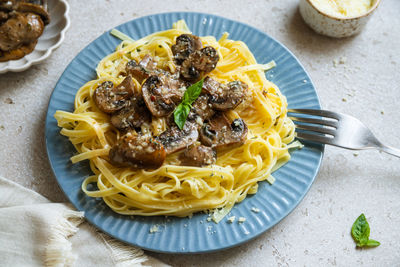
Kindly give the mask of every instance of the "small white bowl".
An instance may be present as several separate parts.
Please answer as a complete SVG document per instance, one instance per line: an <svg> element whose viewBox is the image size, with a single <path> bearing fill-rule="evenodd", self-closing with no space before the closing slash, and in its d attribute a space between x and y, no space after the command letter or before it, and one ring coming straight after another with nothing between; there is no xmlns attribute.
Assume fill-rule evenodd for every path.
<svg viewBox="0 0 400 267"><path fill-rule="evenodd" d="M348 17L344 18L332 16L321 11L313 4L311 0L300 0L299 10L301 15L306 23L316 32L328 36L338 38L346 37L354 35L360 32L364 27L374 11L380 3L380 0L373 0L372 7L365 13L358 16L352 17Z"/></svg>
<svg viewBox="0 0 400 267"><path fill-rule="evenodd" d="M70 20L68 16L69 6L65 0L52 0L48 2L48 9L50 16L50 24L46 25L42 35L41 35L35 48L31 53L26 55L22 58L17 60L12 60L4 62L0 62L0 74L10 71L15 72L20 72L26 70L32 65L40 63L50 56L53 50L60 46L65 37L65 33L69 27L70 23Z"/></svg>

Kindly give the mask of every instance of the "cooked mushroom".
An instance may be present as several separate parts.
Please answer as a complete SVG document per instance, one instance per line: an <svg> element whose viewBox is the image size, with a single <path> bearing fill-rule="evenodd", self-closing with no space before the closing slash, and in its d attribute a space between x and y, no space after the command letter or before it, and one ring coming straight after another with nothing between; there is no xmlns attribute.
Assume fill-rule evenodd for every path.
<svg viewBox="0 0 400 267"><path fill-rule="evenodd" d="M32 43L36 43L37 40L41 35L43 33L44 25L39 15L34 14L30 13L15 13L12 17L7 20L4 24L0 26L0 50L4 51L4 52L13 50L19 48L20 46Z"/></svg>
<svg viewBox="0 0 400 267"><path fill-rule="evenodd" d="M37 40L42 34L44 29L44 25L48 24L50 19L45 7L40 5L41 2L45 2L47 1L33 0L27 1L3 0L0 3L0 62L18 59L33 51L34 47L36 46Z"/></svg>
<svg viewBox="0 0 400 267"><path fill-rule="evenodd" d="M245 142L247 135L247 126L242 119L235 119L231 124L227 117L222 113L218 113L212 117L209 122L204 124L200 132L200 140L204 145L213 147L218 148L222 148L235 146L243 144Z"/></svg>
<svg viewBox="0 0 400 267"><path fill-rule="evenodd" d="M183 79L190 81L195 81L199 79L203 75L213 70L216 66L219 59L219 56L216 50L212 46L207 46L190 54L188 58L182 62L182 68L180 69L180 73Z"/></svg>
<svg viewBox="0 0 400 267"><path fill-rule="evenodd" d="M216 152L213 148L202 145L197 145L199 146L193 146L186 149L179 157L180 160L182 165L193 166L198 166L198 167L215 163L216 159Z"/></svg>
<svg viewBox="0 0 400 267"><path fill-rule="evenodd" d="M173 112L176 105L181 102L185 89L185 84L181 81L177 79L173 79L170 75L164 74L157 75L152 75L146 80L142 86L142 92L146 105L154 117L159 117L166 116Z"/></svg>
<svg viewBox="0 0 400 267"><path fill-rule="evenodd" d="M25 2L19 2L15 5L14 9L17 11L22 12L27 12L36 14L41 16L42 19L45 25L49 24L50 20L50 18L49 14L43 6L36 4L29 3Z"/></svg>
<svg viewBox="0 0 400 267"><path fill-rule="evenodd" d="M111 81L104 82L97 87L93 95L93 99L99 109L106 113L112 113L117 111L121 109L125 106L126 102L134 93L134 85L131 76L127 76L116 88Z"/></svg>
<svg viewBox="0 0 400 267"><path fill-rule="evenodd" d="M187 58L188 58L190 54L197 50L201 49L202 45L200 38L194 35L188 34L182 34L176 38L176 44L172 45L171 49L174 55L175 62L179 65Z"/></svg>
<svg viewBox="0 0 400 267"><path fill-rule="evenodd" d="M209 103L209 96L204 94L199 96L193 104L190 112L188 116L189 121L190 120L196 120L196 122L198 122L198 118L200 119L201 123L205 120L206 120L213 116L215 112L211 107Z"/></svg>
<svg viewBox="0 0 400 267"><path fill-rule="evenodd" d="M109 153L109 157L111 161L115 164L119 165L130 166L137 168L147 168L154 169L158 168L162 165L164 161L166 156L166 152L162 144L157 140L151 137L147 137L140 135L135 135L130 132L120 138L117 142L111 149Z"/></svg>
<svg viewBox="0 0 400 267"><path fill-rule="evenodd" d="M120 110L115 113L111 115L111 123L118 129L123 131L127 131L131 129L138 128L144 123L151 123L151 116L146 106L142 97L140 96L136 96L127 101L124 107Z"/></svg>
<svg viewBox="0 0 400 267"><path fill-rule="evenodd" d="M0 23L1 23L7 20L9 17L8 13L4 12L5 11L0 11Z"/></svg>
<svg viewBox="0 0 400 267"><path fill-rule="evenodd" d="M8 51L1 51L0 49L0 62L4 62L10 60L14 60L19 59L32 52L34 49L36 45L37 41L34 41L30 43L25 45L20 46L19 48Z"/></svg>
<svg viewBox="0 0 400 267"><path fill-rule="evenodd" d="M199 134L196 125L190 122L186 122L183 129L181 130L175 125L168 129L156 138L164 145L167 155L178 151L190 146L192 144L197 141Z"/></svg>
<svg viewBox="0 0 400 267"><path fill-rule="evenodd" d="M226 85L220 83L209 77L206 77L203 84L203 88L210 96L210 102L213 108L217 110L224 111L236 108L243 100L245 97L245 92L248 88L246 84L240 81L235 81L231 82Z"/></svg>
<svg viewBox="0 0 400 267"><path fill-rule="evenodd" d="M151 75L159 73L161 70L157 69L157 64L150 55L147 55L138 63L134 60L129 61L126 66L125 70L128 75L132 75L139 83L141 83Z"/></svg>

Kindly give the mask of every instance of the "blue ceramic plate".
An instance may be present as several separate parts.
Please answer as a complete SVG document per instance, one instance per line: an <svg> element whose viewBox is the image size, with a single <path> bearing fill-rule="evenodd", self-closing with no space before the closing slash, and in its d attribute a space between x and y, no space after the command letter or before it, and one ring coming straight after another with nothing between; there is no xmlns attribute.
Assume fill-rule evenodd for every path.
<svg viewBox="0 0 400 267"><path fill-rule="evenodd" d="M59 80L50 99L46 121L46 140L48 156L56 178L67 197L78 210L84 211L86 219L103 231L118 239L147 250L169 253L198 253L216 251L241 244L254 238L275 225L293 210L307 193L318 171L323 153L323 146L306 146L301 150L293 152L291 161L273 174L277 181L272 186L265 182L260 182L258 193L247 198L233 208L230 216L245 217L246 221L240 224L236 222L231 224L227 223L225 219L218 224L206 221L207 215L203 213L197 214L191 218L123 216L115 213L105 205L101 199L87 197L81 190L81 184L85 177L92 175L87 161L72 165L69 158L76 152L68 139L60 135L54 115L57 110L72 111L74 99L77 90L88 81L96 78L95 69L99 61L108 54L112 53L120 41L106 32L80 52L71 62ZM179 12L153 15L136 19L116 27L133 38L138 39L154 32L169 29L176 20L184 19L193 33L200 36L211 35L219 38L223 32L230 32L230 39L244 41L253 53L259 63L266 63L274 59L278 66L267 73L267 78L277 84L287 98L290 108L309 108L320 109L318 97L310 79L302 66L290 51L281 44L264 33L250 26L214 15L198 13L185 13ZM152 226L157 226L159 232L149 233ZM252 206L261 211L257 213L251 211Z"/></svg>

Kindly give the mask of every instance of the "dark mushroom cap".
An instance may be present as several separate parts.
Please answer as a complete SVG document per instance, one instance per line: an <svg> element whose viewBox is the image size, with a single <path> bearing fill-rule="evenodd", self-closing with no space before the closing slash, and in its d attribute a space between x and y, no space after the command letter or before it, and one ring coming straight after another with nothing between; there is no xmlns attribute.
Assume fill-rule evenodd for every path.
<svg viewBox="0 0 400 267"><path fill-rule="evenodd" d="M212 46L207 46L190 54L188 58L182 62L182 66L180 70L181 77L185 80L191 81L195 81L199 79L204 74L212 71L216 66L219 59L219 56L216 50Z"/></svg>
<svg viewBox="0 0 400 267"><path fill-rule="evenodd" d="M207 92L211 96L209 101L214 109L222 111L230 110L235 108L242 102L245 97L245 91L247 90L248 86L244 83L240 81L235 81L231 82L226 85L220 83L209 77L206 77L203 84L203 90Z"/></svg>
<svg viewBox="0 0 400 267"><path fill-rule="evenodd" d="M138 95L137 97L133 97L127 101L126 105L120 110L115 113L111 115L111 122L113 126L120 130L125 131L129 131L129 130L141 127L142 124L147 123L151 123L151 117L150 113L147 108L142 97Z"/></svg>
<svg viewBox="0 0 400 267"><path fill-rule="evenodd" d="M36 14L40 16L41 16L42 19L45 25L49 24L50 22L50 16L49 14L43 6L35 4L23 2L19 2L14 7L16 11L23 12L27 12Z"/></svg>
<svg viewBox="0 0 400 267"><path fill-rule="evenodd" d="M35 14L31 13L19 13L17 12L3 24L0 27L0 50L5 51L10 51L18 48L22 45L26 45L32 43L36 43L38 38L42 35L44 28L43 22L39 16Z"/></svg>
<svg viewBox="0 0 400 267"><path fill-rule="evenodd" d="M215 111L212 108L211 104L209 104L209 96L205 94L201 94L192 105L192 107L188 117L189 120L196 120L198 116L200 118L201 122L210 118L214 115Z"/></svg>
<svg viewBox="0 0 400 267"><path fill-rule="evenodd" d="M182 34L176 38L176 44L172 45L171 49L174 55L175 62L179 65L187 58L188 58L190 54L197 50L201 49L202 45L200 38L194 35L188 34Z"/></svg>
<svg viewBox="0 0 400 267"><path fill-rule="evenodd" d="M161 69L157 69L157 65L156 63L150 55L147 55L138 63L134 60L129 61L126 66L125 71L128 75L132 75L139 83L141 83L150 76L156 74L163 71L159 70Z"/></svg>
<svg viewBox="0 0 400 267"><path fill-rule="evenodd" d="M182 165L191 166L199 166L197 167L214 164L216 160L216 152L213 148L202 145L197 145L199 146L192 146L186 149L179 157L180 160Z"/></svg>
<svg viewBox="0 0 400 267"><path fill-rule="evenodd" d="M183 129L181 130L175 125L168 129L156 138L164 145L167 155L181 150L193 144L197 140L199 135L196 125L190 122L186 122Z"/></svg>
<svg viewBox="0 0 400 267"><path fill-rule="evenodd" d="M111 149L109 153L109 157L113 164L127 166L131 166L137 168L145 168L154 169L158 168L162 165L164 161L166 156L166 152L162 144L157 140L151 137L147 137L139 135L135 135L131 133L127 133L127 134L121 137L117 142Z"/></svg>
<svg viewBox="0 0 400 267"><path fill-rule="evenodd" d="M93 95L93 99L99 109L106 113L112 113L117 111L121 109L125 106L126 102L134 93L134 85L131 76L127 76L116 88L111 81L104 82L97 87Z"/></svg>
<svg viewBox="0 0 400 267"><path fill-rule="evenodd" d="M245 142L247 135L247 126L242 119L235 119L231 124L226 116L222 113L217 113L208 122L204 124L200 132L200 139L203 145L214 147L217 148L222 148L236 146L243 144Z"/></svg>
<svg viewBox="0 0 400 267"><path fill-rule="evenodd" d="M142 92L145 103L148 108L154 117L161 117L166 116L172 113L178 103L180 103L184 93L184 88L185 84L179 80L175 79L168 75L164 74L157 75L152 75L146 80L142 86Z"/></svg>

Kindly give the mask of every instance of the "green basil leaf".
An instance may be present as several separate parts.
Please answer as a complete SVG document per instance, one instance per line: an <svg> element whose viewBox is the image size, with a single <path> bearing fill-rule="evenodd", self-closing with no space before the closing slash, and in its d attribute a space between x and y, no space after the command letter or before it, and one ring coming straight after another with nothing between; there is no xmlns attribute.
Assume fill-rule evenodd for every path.
<svg viewBox="0 0 400 267"><path fill-rule="evenodd" d="M184 94L182 103L191 105L199 96L202 90L203 84L203 79L188 87Z"/></svg>
<svg viewBox="0 0 400 267"><path fill-rule="evenodd" d="M186 121L188 115L190 111L190 106L186 105L183 105L182 103L178 105L174 112L174 120L178 127L182 130Z"/></svg>
<svg viewBox="0 0 400 267"><path fill-rule="evenodd" d="M366 245L366 246L371 247L376 247L380 245L380 242L375 240L369 239Z"/></svg>
<svg viewBox="0 0 400 267"><path fill-rule="evenodd" d="M192 106L191 105L199 96L201 92L203 84L203 79L198 82L188 87L184 94L182 101L175 109L174 112L174 120L178 127L182 130L186 121L188 115Z"/></svg>
<svg viewBox="0 0 400 267"><path fill-rule="evenodd" d="M364 214L361 214L356 220L353 224L351 231L352 236L355 241L362 246L366 244L368 240L370 233L370 228Z"/></svg>

